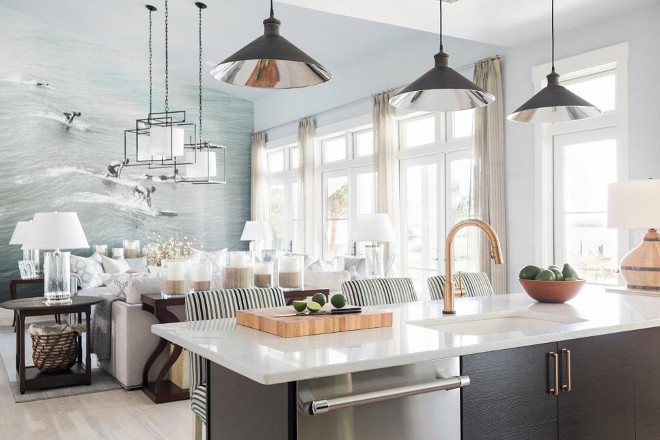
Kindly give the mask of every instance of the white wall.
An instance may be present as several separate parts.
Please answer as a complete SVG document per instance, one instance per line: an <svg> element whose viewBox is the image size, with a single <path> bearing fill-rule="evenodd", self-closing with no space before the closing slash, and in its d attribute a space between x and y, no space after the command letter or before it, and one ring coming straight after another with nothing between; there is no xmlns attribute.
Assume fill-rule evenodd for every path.
<svg viewBox="0 0 660 440"><path fill-rule="evenodd" d="M660 4L636 10L606 22L595 23L582 28L557 34L556 55L558 59L586 52L626 41L630 42L629 87L629 126L630 178L660 177L660 140L657 135L658 113L657 105L660 101L660 58L657 53L660 34L657 22L660 17ZM516 280L520 268L535 261L534 240L535 223L534 210L534 126L506 121L505 125L508 232L508 249L507 254L510 291L521 291ZM505 113L509 114L533 95L531 68L550 61L549 40L542 40L507 51L503 63L504 101Z"/></svg>

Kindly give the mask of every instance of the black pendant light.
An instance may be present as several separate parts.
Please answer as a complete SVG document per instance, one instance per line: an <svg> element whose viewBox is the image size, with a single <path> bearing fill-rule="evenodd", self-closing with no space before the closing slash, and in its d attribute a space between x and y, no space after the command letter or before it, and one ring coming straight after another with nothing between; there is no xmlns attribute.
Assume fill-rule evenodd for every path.
<svg viewBox="0 0 660 440"><path fill-rule="evenodd" d="M390 99L390 104L400 108L419 111L458 111L481 107L485 106L495 101L495 97L488 93L448 66L448 56L443 49L442 36L442 0L440 0L440 50L435 56L435 67L430 70Z"/></svg>
<svg viewBox="0 0 660 440"><path fill-rule="evenodd" d="M589 118L600 115L603 111L559 84L560 75L556 73L555 68L554 7L554 0L552 0L552 67L551 72L547 77L547 86L518 108L515 112L508 116L509 120L516 122L549 123L569 121Z"/></svg>
<svg viewBox="0 0 660 440"><path fill-rule="evenodd" d="M270 4L270 17L264 20L264 35L256 39L214 67L210 73L216 79L230 84L261 88L273 88L282 89L308 87L324 83L331 79L331 74L320 64L279 34L279 30L281 22L274 17L272 0Z"/></svg>

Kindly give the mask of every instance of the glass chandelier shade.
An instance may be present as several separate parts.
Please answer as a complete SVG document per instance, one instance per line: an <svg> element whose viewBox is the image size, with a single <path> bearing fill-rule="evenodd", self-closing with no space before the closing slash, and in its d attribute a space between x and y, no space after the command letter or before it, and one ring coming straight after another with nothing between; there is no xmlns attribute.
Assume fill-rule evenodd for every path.
<svg viewBox="0 0 660 440"><path fill-rule="evenodd" d="M163 126L153 126L150 128L149 145L148 154L154 156L161 156L167 158L172 158L178 156L184 156L184 129L173 125L165 125Z"/></svg>
<svg viewBox="0 0 660 440"><path fill-rule="evenodd" d="M196 152L187 151L185 155L185 160L189 164L185 166L185 176L190 179L198 179L212 177L217 177L217 161L215 152L204 149Z"/></svg>
<svg viewBox="0 0 660 440"><path fill-rule="evenodd" d="M270 17L264 20L264 34L218 64L210 72L211 76L220 81L231 84L251 87L283 89L307 87L321 84L330 80L331 75L328 70L285 38L280 35L280 28L281 22L274 17L272 2Z"/></svg>

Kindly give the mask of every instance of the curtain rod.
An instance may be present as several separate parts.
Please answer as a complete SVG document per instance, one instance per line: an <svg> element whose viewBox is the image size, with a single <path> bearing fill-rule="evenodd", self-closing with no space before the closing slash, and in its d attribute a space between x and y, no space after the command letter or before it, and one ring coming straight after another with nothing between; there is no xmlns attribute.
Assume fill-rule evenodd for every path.
<svg viewBox="0 0 660 440"><path fill-rule="evenodd" d="M301 118L311 117L314 118L320 114L325 113L358 103L370 98L371 97L382 92L379 92L374 94L356 99L332 108L324 110L317 114L305 116ZM460 71L474 66L479 63L501 58L503 57L499 54L472 62L456 68L454 70ZM258 131L266 133L269 131L292 124L296 124L300 118L283 123ZM409 83L389 88L382 91L394 91L406 87Z"/></svg>

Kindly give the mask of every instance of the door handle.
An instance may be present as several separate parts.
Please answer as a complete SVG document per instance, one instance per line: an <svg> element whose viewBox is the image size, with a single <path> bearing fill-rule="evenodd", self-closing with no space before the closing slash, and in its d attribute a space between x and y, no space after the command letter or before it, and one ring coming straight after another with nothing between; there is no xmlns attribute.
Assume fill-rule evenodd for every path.
<svg viewBox="0 0 660 440"><path fill-rule="evenodd" d="M565 355L566 361L565 359L566 365L566 379L567 379L566 383L562 385L562 390L568 392L572 391L572 375L571 368L572 370L571 353L570 349L563 348L561 351L562 355Z"/></svg>
<svg viewBox="0 0 660 440"><path fill-rule="evenodd" d="M554 396L558 396L559 392L559 354L552 351L548 353L548 359L553 361L554 371L553 377L548 379L549 386L548 393ZM552 383L552 379L554 379L554 383Z"/></svg>

